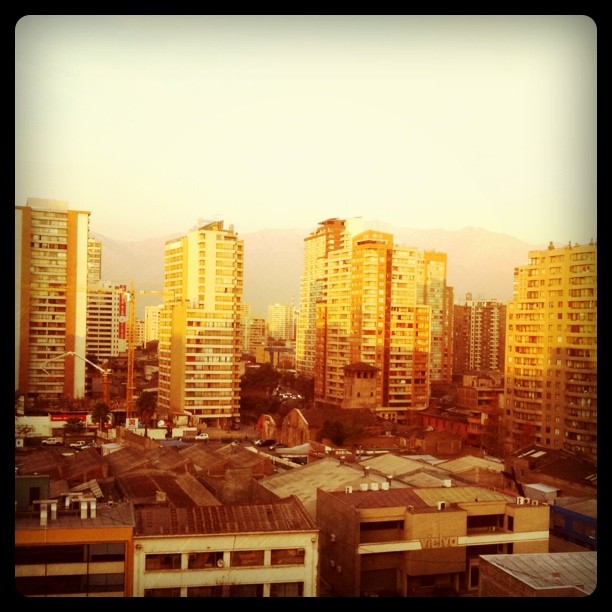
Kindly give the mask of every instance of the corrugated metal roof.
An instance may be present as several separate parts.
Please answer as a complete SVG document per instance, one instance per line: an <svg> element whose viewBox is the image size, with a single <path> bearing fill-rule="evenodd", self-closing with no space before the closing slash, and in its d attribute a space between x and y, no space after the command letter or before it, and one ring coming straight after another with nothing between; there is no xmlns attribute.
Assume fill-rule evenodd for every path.
<svg viewBox="0 0 612 612"><path fill-rule="evenodd" d="M437 467L455 473L459 473L471 470L475 468L482 468L497 472L504 472L504 464L497 460L490 459L468 455L459 458L442 462L437 464Z"/></svg>
<svg viewBox="0 0 612 612"><path fill-rule="evenodd" d="M291 495L298 497L312 517L316 515L316 493L318 488L330 491L342 489L349 485L358 490L360 484L373 482L382 483L387 481L386 477L375 474L364 475L363 466L349 463L344 463L332 458L324 458L313 463L265 478L260 481L263 486L280 497ZM405 488L409 486L401 483L393 483L394 487Z"/></svg>
<svg viewBox="0 0 612 612"><path fill-rule="evenodd" d="M203 506L187 508L145 508L136 510L136 522L135 535L140 536L167 535L228 534L262 532L275 532L318 529L314 522L293 497L273 504Z"/></svg>
<svg viewBox="0 0 612 612"><path fill-rule="evenodd" d="M483 559L510 574L516 579L537 590L574 586L581 590L587 595L593 592L597 585L597 552L591 551L587 552L545 553L490 555L482 555Z"/></svg>
<svg viewBox="0 0 612 612"><path fill-rule="evenodd" d="M455 503L479 501L501 501L506 502L511 501L515 501L515 497L484 487L478 486L452 486L450 487L438 487L423 489L415 489L416 493L430 506L436 506L439 501L443 501L447 503Z"/></svg>

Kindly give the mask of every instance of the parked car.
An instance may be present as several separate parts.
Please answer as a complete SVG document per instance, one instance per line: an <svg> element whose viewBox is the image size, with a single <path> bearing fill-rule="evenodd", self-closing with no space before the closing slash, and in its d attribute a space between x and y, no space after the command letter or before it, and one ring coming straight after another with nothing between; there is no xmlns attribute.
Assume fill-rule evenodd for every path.
<svg viewBox="0 0 612 612"><path fill-rule="evenodd" d="M205 432L200 432L202 433L198 433L195 437L196 440L208 440L209 438L209 434Z"/></svg>
<svg viewBox="0 0 612 612"><path fill-rule="evenodd" d="M43 445L62 445L64 440L60 437L49 437L51 438L44 439L42 442Z"/></svg>
<svg viewBox="0 0 612 612"><path fill-rule="evenodd" d="M79 440L74 442L69 445L71 448L75 448L79 449L85 447L87 443L83 440Z"/></svg>

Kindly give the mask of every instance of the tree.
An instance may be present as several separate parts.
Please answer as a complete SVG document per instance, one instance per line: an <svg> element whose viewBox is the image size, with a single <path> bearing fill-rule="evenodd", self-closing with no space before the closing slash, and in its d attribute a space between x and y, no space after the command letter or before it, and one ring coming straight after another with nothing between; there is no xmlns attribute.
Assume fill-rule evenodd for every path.
<svg viewBox="0 0 612 612"><path fill-rule="evenodd" d="M103 430L107 422L108 418L111 413L110 407L104 402L99 402L93 407L92 414L92 418L99 423L100 430Z"/></svg>
<svg viewBox="0 0 612 612"><path fill-rule="evenodd" d="M65 424L64 429L66 433L81 433L85 428L85 424L80 418L76 417L72 417L67 419Z"/></svg>
<svg viewBox="0 0 612 612"><path fill-rule="evenodd" d="M145 424L145 438L147 435L149 424L155 413L157 408L157 399L154 392L149 392L143 391L136 401L137 412L139 420Z"/></svg>

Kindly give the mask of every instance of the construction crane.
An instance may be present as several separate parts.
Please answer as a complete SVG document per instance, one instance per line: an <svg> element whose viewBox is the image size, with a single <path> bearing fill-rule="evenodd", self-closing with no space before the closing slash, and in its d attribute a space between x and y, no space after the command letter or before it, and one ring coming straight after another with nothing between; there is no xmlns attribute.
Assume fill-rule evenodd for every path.
<svg viewBox="0 0 612 612"><path fill-rule="evenodd" d="M132 417L135 386L134 377L135 340L136 336L136 296L152 296L157 295L162 296L171 295L170 292L159 290L134 290L134 285L132 280L129 290L125 291L125 298L129 307L126 332L127 340L127 368L126 391L126 418Z"/></svg>
<svg viewBox="0 0 612 612"><path fill-rule="evenodd" d="M109 401L109 378L112 373L112 370L103 368L85 357L78 354L73 351L69 351L52 358L46 361L41 369L49 376L53 376L53 374L44 367L51 362L70 356L78 358L97 369L102 374L103 390L103 402L108 405Z"/></svg>

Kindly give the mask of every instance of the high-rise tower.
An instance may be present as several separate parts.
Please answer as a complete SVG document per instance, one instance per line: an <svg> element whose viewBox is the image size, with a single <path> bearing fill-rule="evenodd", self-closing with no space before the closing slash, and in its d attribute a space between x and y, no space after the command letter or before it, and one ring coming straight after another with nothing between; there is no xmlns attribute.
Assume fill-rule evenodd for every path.
<svg viewBox="0 0 612 612"><path fill-rule="evenodd" d="M529 251L529 264L515 268L513 298L507 305L505 364L505 409L503 415L506 450L511 451L533 442L552 448L561 448L581 453L595 460L597 449L597 244L592 242L587 245L570 244L556 249L551 242L547 250Z"/></svg>
<svg viewBox="0 0 612 612"><path fill-rule="evenodd" d="M88 278L89 211L69 210L67 202L59 200L28 198L26 206L15 206L15 388L30 399L68 397L78 399L85 395L85 361L63 356L70 352L85 358L86 346L87 293Z"/></svg>
<svg viewBox="0 0 612 612"><path fill-rule="evenodd" d="M312 378L315 372L316 334L316 303L323 298L325 288L327 271L327 255L332 251L350 246L350 237L363 229L363 221L359 218L345 219L331 218L319 223L319 228L304 239L304 265L300 285L300 305L296 328L296 368L299 373Z"/></svg>
<svg viewBox="0 0 612 612"><path fill-rule="evenodd" d="M449 293L446 284L446 254L421 251L415 248L394 245L392 234L375 230L367 230L345 239L344 244L325 253L318 298L315 305L316 318L315 339L315 400L347 408L346 377L366 373L369 379L376 370L373 398L366 403L374 406L377 413L389 420L404 423L410 421L410 411L427 408L429 402L431 363L436 364L439 375L446 372L447 348L450 344L446 330L448 317L445 310ZM362 404L364 399L359 397L356 403Z"/></svg>
<svg viewBox="0 0 612 612"><path fill-rule="evenodd" d="M190 231L186 236L168 241L165 246L164 279L164 306L160 314L158 355L159 359L159 385L158 404L160 414L189 416L192 423L229 429L239 421L240 373L240 360L242 352L241 307L243 288L243 244L231 226L226 230L222 221L215 221Z"/></svg>

